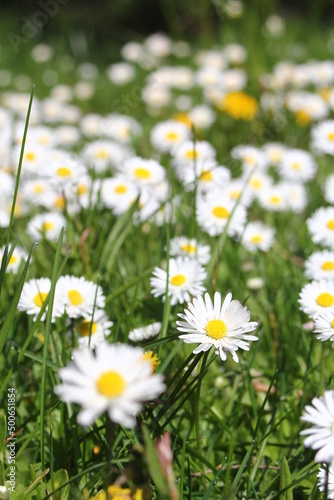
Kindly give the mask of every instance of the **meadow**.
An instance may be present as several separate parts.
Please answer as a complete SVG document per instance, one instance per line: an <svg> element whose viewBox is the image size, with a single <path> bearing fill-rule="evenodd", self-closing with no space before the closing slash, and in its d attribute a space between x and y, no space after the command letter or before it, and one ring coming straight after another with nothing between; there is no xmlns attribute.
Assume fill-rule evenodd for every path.
<svg viewBox="0 0 334 500"><path fill-rule="evenodd" d="M243 3L233 1L234 10L220 12L222 28L217 39L205 33L192 40L155 33L104 46L101 51L89 47L90 41L78 33L67 39L24 37L19 26L8 31L2 19L0 84L0 388L1 394L0 417L0 499L135 499L334 499L334 398L333 375L334 306L334 31L309 19L284 18L274 14L261 21L255 13L237 11Z"/></svg>

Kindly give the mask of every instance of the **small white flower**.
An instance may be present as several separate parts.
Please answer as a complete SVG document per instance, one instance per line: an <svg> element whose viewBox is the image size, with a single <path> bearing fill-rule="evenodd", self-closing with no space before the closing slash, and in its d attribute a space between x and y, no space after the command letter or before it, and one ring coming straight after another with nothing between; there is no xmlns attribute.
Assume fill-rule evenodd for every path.
<svg viewBox="0 0 334 500"><path fill-rule="evenodd" d="M25 311L29 315L34 315L33 321L35 321L47 297L51 287L51 282L49 278L42 278L38 279L32 279L24 284L18 305L18 311ZM64 299L55 294L52 312L52 322L54 322L56 317L62 316L64 309ZM46 312L42 316L41 320L43 321L46 316ZM46 311L48 310L47 306Z"/></svg>
<svg viewBox="0 0 334 500"><path fill-rule="evenodd" d="M275 232L275 230L266 225L259 221L254 222L249 222L246 227L241 237L241 241L245 248L251 252L256 252L257 250L261 250L265 252L269 250L273 243Z"/></svg>
<svg viewBox="0 0 334 500"><path fill-rule="evenodd" d="M145 186L164 182L165 178L165 171L163 167L155 160L149 160L139 157L134 157L125 161L120 169L121 173L140 188Z"/></svg>
<svg viewBox="0 0 334 500"><path fill-rule="evenodd" d="M334 279L334 251L324 250L312 254L305 263L305 273L306 277L312 280L329 279Z"/></svg>
<svg viewBox="0 0 334 500"><path fill-rule="evenodd" d="M312 217L307 220L308 229L311 234L312 239L314 243L318 243L323 245L328 246L334 249L334 207L321 207L316 210Z"/></svg>
<svg viewBox="0 0 334 500"><path fill-rule="evenodd" d="M303 150L297 149L287 149L283 154L280 162L278 165L278 171L283 178L289 180L306 182L314 178L317 170L317 166L311 154Z"/></svg>
<svg viewBox="0 0 334 500"><path fill-rule="evenodd" d="M211 249L209 245L204 245L200 243L195 239L190 239L184 236L173 238L170 242L170 256L174 257L181 256L186 256L192 259L197 260L200 264L205 265L209 262L210 259Z"/></svg>
<svg viewBox="0 0 334 500"><path fill-rule="evenodd" d="M151 142L154 148L160 152L164 153L171 152L179 145L185 141L190 139L191 133L190 129L184 124L178 121L174 120L169 120L164 122L159 123L152 128L151 135Z"/></svg>
<svg viewBox="0 0 334 500"><path fill-rule="evenodd" d="M205 289L202 284L206 277L206 273L204 269L196 260L192 260L187 257L177 257L176 259L172 258L169 261L168 290L168 294L171 298L171 305L175 305L177 303L182 303L191 299L191 295L194 296L202 293ZM160 268L156 267L153 272L153 277L151 277L150 282L152 289L152 294L156 297L165 295L167 283L167 272Z"/></svg>
<svg viewBox="0 0 334 500"><path fill-rule="evenodd" d="M197 200L196 215L198 225L211 236L215 236L222 233L229 222L228 230L228 234L232 236L241 234L246 220L246 211L243 205L237 205L232 215L232 212L236 203L223 194L208 198L198 197Z"/></svg>
<svg viewBox="0 0 334 500"><path fill-rule="evenodd" d="M46 213L44 214L39 214L31 218L27 226L27 233L35 240L40 240L44 236L51 241L57 241L60 233L61 229L66 227L66 220L64 216L60 214L56 213Z"/></svg>
<svg viewBox="0 0 334 500"><path fill-rule="evenodd" d="M302 289L299 296L300 309L313 318L326 311L334 312L334 280L327 280L323 279L319 281L313 281L305 285Z"/></svg>
<svg viewBox="0 0 334 500"><path fill-rule="evenodd" d="M23 248L16 246L9 260L7 260L7 265L6 272L12 272L16 274L18 272L20 265L22 261L27 259L28 257L28 253ZM6 247L2 247L0 250L0 265L1 265L5 248ZM10 249L9 247L8 252Z"/></svg>
<svg viewBox="0 0 334 500"><path fill-rule="evenodd" d="M86 318L91 316L94 308L104 308L105 304L105 299L101 287L90 281L88 281L83 277L78 277L67 275L59 278L56 289L56 295L65 305L67 315L71 318L77 318L81 316Z"/></svg>
<svg viewBox="0 0 334 500"><path fill-rule="evenodd" d="M62 401L80 404L82 408L78 416L78 421L81 425L89 426L102 414L107 411L111 420L128 428L134 427L136 423L136 416L142 409L144 401L155 399L165 388L162 375L152 374L152 365L150 361L143 358L145 352L140 348L122 344L112 345L101 343L96 347L95 354L88 348L73 351L73 361L67 366L59 370L59 375L63 382L55 387L55 392Z"/></svg>
<svg viewBox="0 0 334 500"><path fill-rule="evenodd" d="M324 492L326 488L326 482L327 484L327 499L332 500L334 499L334 460L333 460L328 469L328 474L326 469L324 468L320 468L317 476L318 478L318 485L320 492Z"/></svg>
<svg viewBox="0 0 334 500"><path fill-rule="evenodd" d="M311 144L313 149L318 153L334 155L334 120L327 120L317 124L312 128L311 135Z"/></svg>
<svg viewBox="0 0 334 500"><path fill-rule="evenodd" d="M222 305L222 298L220 293L216 292L214 296L214 303L207 292L204 297L199 296L192 301L184 312L186 314L177 314L184 321L176 321L177 329L182 332L188 332L179 336L186 343L199 343L192 353L196 354L203 351L208 351L213 345L217 354L224 362L227 358L226 352L230 352L235 362L240 362L236 352L239 348L245 350L249 350L249 341L257 341L258 337L247 334L256 329L259 323L253 322L249 322L250 316L250 312L238 300L232 300L232 294L228 293Z"/></svg>
<svg viewBox="0 0 334 500"><path fill-rule="evenodd" d="M334 203L334 173L326 178L323 189L324 193L324 196L327 202L333 205Z"/></svg>
<svg viewBox="0 0 334 500"><path fill-rule="evenodd" d="M105 341L106 337L110 334L113 323L114 322L110 321L103 310L96 310L94 313L93 322L91 316L83 319L76 324L76 329L78 333L78 342L80 348L87 347L94 348L100 343Z"/></svg>
<svg viewBox="0 0 334 500"><path fill-rule="evenodd" d="M134 342L140 342L140 341L149 339L156 336L160 332L162 324L160 322L156 322L145 326L136 328L130 331L128 336L129 340L133 341Z"/></svg>
<svg viewBox="0 0 334 500"><path fill-rule="evenodd" d="M324 312L318 315L314 320L314 328L315 326L314 332L319 334L315 337L322 341L331 340L329 341L334 341L334 311L330 312Z"/></svg>
<svg viewBox="0 0 334 500"><path fill-rule="evenodd" d="M312 405L314 406L307 405L301 418L304 421L313 424L311 428L301 431L301 435L307 435L303 445L318 451L315 457L315 462L323 462L330 464L334 459L334 436L333 432L334 424L334 390L328 390L319 398L312 398Z"/></svg>

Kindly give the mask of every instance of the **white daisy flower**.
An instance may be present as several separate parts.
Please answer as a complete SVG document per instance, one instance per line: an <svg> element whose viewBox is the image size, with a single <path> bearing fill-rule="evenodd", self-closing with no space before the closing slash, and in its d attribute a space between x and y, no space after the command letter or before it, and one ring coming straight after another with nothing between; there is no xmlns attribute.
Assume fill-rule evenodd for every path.
<svg viewBox="0 0 334 500"><path fill-rule="evenodd" d="M276 184L265 191L261 192L258 197L259 202L262 206L264 208L270 211L276 212L280 212L284 211L288 209L288 203L284 191L283 184Z"/></svg>
<svg viewBox="0 0 334 500"><path fill-rule="evenodd" d="M66 186L79 182L81 177L87 173L86 167L66 153L62 154L62 158L56 159L50 162L48 166L48 177L51 183L56 186L63 188Z"/></svg>
<svg viewBox="0 0 334 500"><path fill-rule="evenodd" d="M1 170L0 171L0 192L1 198L8 197L12 197L14 192L14 188L15 184L14 179L10 174Z"/></svg>
<svg viewBox="0 0 334 500"><path fill-rule="evenodd" d="M232 294L228 293L222 305L221 293L216 292L214 296L214 303L207 292L204 297L199 296L190 303L184 314L177 314L183 321L176 321L178 331L187 333L178 336L187 343L199 343L192 353L196 354L203 351L208 351L213 345L217 354L224 361L228 358L226 353L230 352L235 362L240 362L236 352L239 348L245 350L249 350L249 345L248 341L255 341L259 338L247 333L255 330L258 325L256 322L249 322L250 316L250 312L238 300L232 300Z"/></svg>
<svg viewBox="0 0 334 500"><path fill-rule="evenodd" d="M305 263L305 274L307 278L312 280L329 279L334 279L334 251L324 250L313 253Z"/></svg>
<svg viewBox="0 0 334 500"><path fill-rule="evenodd" d="M134 224L137 225L149 219L156 214L160 207L161 203L154 195L154 190L145 189L141 192L139 200L137 209L134 215Z"/></svg>
<svg viewBox="0 0 334 500"><path fill-rule="evenodd" d="M121 145L111 140L95 140L85 146L82 152L82 157L89 168L93 168L96 173L103 173L111 166L117 167L121 163L130 156L131 150L128 146Z"/></svg>
<svg viewBox="0 0 334 500"><path fill-rule="evenodd" d="M56 142L63 147L70 147L74 146L79 143L81 138L81 134L78 128L74 126L70 125L62 125L64 126L59 126L54 130L55 134Z"/></svg>
<svg viewBox="0 0 334 500"><path fill-rule="evenodd" d="M326 482L327 484L327 499L332 500L334 499L334 460L333 460L328 469L328 474L326 469L324 468L320 468L318 474L317 473L318 481L318 486L320 491L323 492L326 490Z"/></svg>
<svg viewBox="0 0 334 500"><path fill-rule="evenodd" d="M97 308L104 308L105 304L105 298L101 287L90 281L88 281L83 277L78 277L67 275L59 278L56 288L56 296L62 300L65 306L67 316L71 318L77 318L81 316L85 318L92 316L94 307Z"/></svg>
<svg viewBox="0 0 334 500"><path fill-rule="evenodd" d="M134 79L136 71L135 67L131 64L126 62L122 62L110 65L107 69L107 76L111 82L117 85L125 85Z"/></svg>
<svg viewBox="0 0 334 500"><path fill-rule="evenodd" d="M323 190L324 190L324 196L327 202L333 205L334 205L334 174L331 175L326 178L326 179Z"/></svg>
<svg viewBox="0 0 334 500"><path fill-rule="evenodd" d="M330 312L324 312L318 315L314 320L314 328L315 326L314 332L318 334L316 338L322 341L331 340L329 341L334 341L334 311Z"/></svg>
<svg viewBox="0 0 334 500"><path fill-rule="evenodd" d="M18 305L18 311L24 311L29 315L34 315L33 320L35 321L43 304L47 297L51 287L51 282L49 278L42 278L38 279L33 279L25 283L22 290ZM54 322L56 317L62 316L64 311L64 300L55 294L52 312L52 322ZM42 316L41 320L43 321L46 317L47 307L45 312Z"/></svg>
<svg viewBox="0 0 334 500"><path fill-rule="evenodd" d="M319 281L313 281L305 285L302 289L299 296L300 309L308 315L313 318L326 311L330 312L334 311L334 280L328 280L322 279Z"/></svg>
<svg viewBox="0 0 334 500"><path fill-rule="evenodd" d="M149 160L139 157L134 157L125 161L119 169L121 173L131 181L135 183L139 188L145 186L164 182L165 178L165 171L163 167L156 161L151 159Z"/></svg>
<svg viewBox="0 0 334 500"><path fill-rule="evenodd" d="M241 237L241 241L245 248L251 252L256 252L257 250L261 250L267 252L270 248L272 246L275 234L276 231L268 226L259 221L254 222L249 222L246 227Z"/></svg>
<svg viewBox="0 0 334 500"><path fill-rule="evenodd" d="M262 148L267 158L268 164L276 166L277 165L281 162L286 146L280 143L267 143Z"/></svg>
<svg viewBox="0 0 334 500"><path fill-rule="evenodd" d="M211 236L215 236L222 233L229 222L228 231L229 236L239 235L242 233L246 219L246 211L243 205L238 205L232 214L232 212L235 206L235 202L231 201L227 196L219 195L220 196L210 197L208 199L201 197L197 198L196 216L198 225Z"/></svg>
<svg viewBox="0 0 334 500"><path fill-rule="evenodd" d="M321 122L313 127L311 133L311 146L317 153L334 155L334 120L327 120Z"/></svg>
<svg viewBox="0 0 334 500"><path fill-rule="evenodd" d="M254 146L245 145L241 145L232 149L231 154L233 158L241 160L243 169L243 175L249 175L252 171L256 169L256 171L262 170L267 167L268 162L266 156L262 150Z"/></svg>
<svg viewBox="0 0 334 500"><path fill-rule="evenodd" d="M170 120L156 124L151 131L150 139L153 146L156 150L163 153L172 152L179 145L185 141L190 139L191 133L190 129L184 124L178 121L174 120Z"/></svg>
<svg viewBox="0 0 334 500"><path fill-rule="evenodd" d="M185 190L189 191L194 189L197 184L197 193L209 196L214 196L228 185L231 177L230 171L225 166L218 166L214 159L209 160L199 161L192 165L179 164L176 168L177 175L181 182L183 182L185 186Z"/></svg>
<svg viewBox="0 0 334 500"><path fill-rule="evenodd" d="M324 462L330 464L334 459L334 436L333 432L334 422L334 390L328 390L319 398L312 398L312 405L314 406L307 405L301 418L304 421L313 424L311 428L303 430L300 434L307 436L304 442L304 446L311 448L318 451L315 457L315 462Z"/></svg>
<svg viewBox="0 0 334 500"><path fill-rule="evenodd" d="M146 340L151 338L157 336L161 329L162 324L160 322L156 322L145 326L136 328L130 331L128 336L129 340L133 341L134 342L139 342L143 340Z"/></svg>
<svg viewBox="0 0 334 500"><path fill-rule="evenodd" d="M101 186L101 200L106 207L111 208L116 215L120 215L128 210L137 198L139 194L137 186L122 176L116 176L113 178L108 178L103 180Z"/></svg>
<svg viewBox="0 0 334 500"><path fill-rule="evenodd" d="M22 261L26 261L28 257L28 254L25 249L22 248L18 246L15 246L14 250L10 258L7 262L6 272L12 272L15 274L18 272L20 265ZM5 247L0 248L0 267L1 265L4 253Z"/></svg>
<svg viewBox="0 0 334 500"><path fill-rule="evenodd" d="M253 202L254 194L250 188L248 183L246 186L246 180L243 178L234 178L230 180L230 181L224 189L224 194L235 203L238 199L240 204L247 208Z"/></svg>
<svg viewBox="0 0 334 500"><path fill-rule="evenodd" d="M191 121L194 124L195 128L202 129L206 129L210 127L214 122L215 118L215 114L213 110L209 106L205 105L199 105L194 107L190 110L188 114Z"/></svg>
<svg viewBox="0 0 334 500"><path fill-rule="evenodd" d="M138 136L141 132L142 128L138 121L134 118L129 116L116 113L111 113L102 120L100 124L100 132L108 137L110 137L116 141L125 144L129 144L131 141L133 136Z"/></svg>
<svg viewBox="0 0 334 500"><path fill-rule="evenodd" d="M250 193L258 199L262 193L266 193L273 185L273 180L267 173L255 171L250 177L246 176L242 177L244 184L248 178L247 187Z"/></svg>
<svg viewBox="0 0 334 500"><path fill-rule="evenodd" d="M184 236L173 238L170 242L170 256L174 257L181 256L186 256L192 259L196 259L200 264L205 265L209 262L210 258L211 251L211 247L208 245L204 245L200 243L195 239L190 239Z"/></svg>
<svg viewBox="0 0 334 500"><path fill-rule="evenodd" d="M308 201L308 197L306 189L303 183L293 182L294 183L285 181L280 184L286 200L287 208L291 210L296 213L301 213L306 208Z"/></svg>
<svg viewBox="0 0 334 500"><path fill-rule="evenodd" d="M315 211L311 218L307 219L306 224L307 222L308 229L311 234L312 239L314 243L318 243L323 245L328 246L334 249L334 207L326 207L328 208L321 207Z"/></svg>
<svg viewBox="0 0 334 500"><path fill-rule="evenodd" d="M121 344L113 345L103 343L96 347L95 354L88 348L73 351L73 360L67 367L59 369L59 375L63 383L55 387L55 392L62 401L80 404L82 408L78 416L78 421L81 425L89 426L102 414L107 411L111 420L128 428L134 427L136 423L136 415L142 410L144 401L155 399L165 388L162 375L152 374L152 365L150 361L143 359L144 351L140 348Z"/></svg>
<svg viewBox="0 0 334 500"><path fill-rule="evenodd" d="M198 141L194 142L189 140L184 142L176 148L173 152L173 165L176 167L182 167L188 169L192 167L194 168L194 164L200 164L209 161L215 160L216 153L214 149L211 144L206 141Z"/></svg>
<svg viewBox="0 0 334 500"><path fill-rule="evenodd" d="M44 236L51 241L57 241L61 230L63 227L66 228L66 220L64 216L60 214L56 213L46 213L44 214L37 214L36 216L32 217L27 226L27 232L30 237L36 241L40 240Z"/></svg>
<svg viewBox="0 0 334 500"><path fill-rule="evenodd" d="M38 178L36 179L28 180L22 184L22 194L24 199L35 206L42 206L51 208L50 203L50 199L54 194L54 190L51 186L50 188L50 184L46 179Z"/></svg>
<svg viewBox="0 0 334 500"><path fill-rule="evenodd" d="M105 341L106 337L110 334L113 323L106 315L104 311L99 309L94 312L94 317L92 318L91 316L83 319L76 324L76 329L78 333L78 342L80 348L87 347L94 348L100 343Z"/></svg>
<svg viewBox="0 0 334 500"><path fill-rule="evenodd" d="M177 257L176 259L172 258L169 261L168 294L171 298L171 305L175 305L177 303L183 303L186 301L190 301L191 295L195 296L203 292L205 289L202 284L206 277L206 272L202 266L195 260L184 257ZM150 278L150 283L152 288L151 293L156 297L165 295L167 282L167 272L160 268L156 267L153 272L153 277ZM164 296L162 300L166 300Z"/></svg>
<svg viewBox="0 0 334 500"><path fill-rule="evenodd" d="M298 149L287 149L283 154L280 162L277 167L279 173L284 179L296 181L301 181L305 182L313 179L317 171L317 166L311 154L305 151Z"/></svg>

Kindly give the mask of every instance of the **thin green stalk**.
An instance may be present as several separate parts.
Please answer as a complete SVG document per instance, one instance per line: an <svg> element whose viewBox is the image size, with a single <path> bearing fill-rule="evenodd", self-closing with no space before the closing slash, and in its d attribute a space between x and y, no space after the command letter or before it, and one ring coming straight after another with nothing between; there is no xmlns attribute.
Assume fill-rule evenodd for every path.
<svg viewBox="0 0 334 500"><path fill-rule="evenodd" d="M209 351L206 351L202 359L199 375L198 379L196 392L195 397L195 428L196 432L197 450L200 454L201 453L201 449L200 426L200 418L199 414L200 404L200 394L202 382L205 371L206 363L209 353Z"/></svg>
<svg viewBox="0 0 334 500"><path fill-rule="evenodd" d="M64 229L62 227L58 240L57 248L52 272L48 303L48 310L46 316L45 337L43 355L42 375L41 384L40 413L40 422L41 428L40 443L41 465L43 470L45 470L45 449L44 451L45 435L44 425L45 423L45 409L46 387L47 366L48 354L49 338L51 329L52 317L52 312L59 265Z"/></svg>

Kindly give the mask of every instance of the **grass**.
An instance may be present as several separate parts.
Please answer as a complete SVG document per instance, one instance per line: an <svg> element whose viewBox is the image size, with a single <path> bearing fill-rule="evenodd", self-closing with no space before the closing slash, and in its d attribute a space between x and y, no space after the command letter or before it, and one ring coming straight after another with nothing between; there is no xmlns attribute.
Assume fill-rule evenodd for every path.
<svg viewBox="0 0 334 500"><path fill-rule="evenodd" d="M249 209L249 220L259 218L276 229L275 243L268 253L259 255L249 254L242 245L224 234L211 238L187 219L193 218L194 201L192 193L185 192L174 176L169 155L162 155L160 160L171 180L172 194L182 197L173 222L160 226L132 223L139 200L118 219L109 210L92 207L73 216L66 212L67 228L55 244L43 238L33 252L26 228L27 221L40 210L33 206L28 214L14 220L14 203L9 228L0 228L0 243L7 246L0 273L0 344L2 355L0 360L2 411L6 414L8 386L16 388L16 491L11 498L41 499L92 498L99 491L121 478L130 487L143 489L144 498L173 498L171 483L176 488L180 499L285 498L323 498L316 487L318 466L313 462L314 452L305 448L299 433L302 427L300 417L307 402L332 387L332 345L321 344L302 326L308 319L298 308L298 295L304 283L303 262L315 249L304 222L323 202L321 187L332 166L331 158L320 157L318 177L308 186L309 202L303 214L265 212L256 204ZM149 322L162 321L160 338L147 341L144 347L158 352L161 363L157 371L164 374L167 389L158 400L146 405L134 430L111 424L105 414L86 430L77 423L78 405L61 403L52 389L59 382L58 369L71 361L72 341L67 337L68 325L65 317L51 323L51 307L57 277L61 274L73 274L100 283L106 296L106 313L115 324L107 342L128 342L129 330ZM194 237L212 246L212 258L208 268L207 291L220 290L224 296L229 291L249 308L252 320L259 322L257 343L240 355L240 364L235 364L230 356L224 364L212 353L193 355L192 348L177 338L176 319L184 307L152 298L149 281L153 268L168 260L171 238L191 231ZM271 70L275 62L288 56L292 45L304 47L305 60L329 58L327 45L328 31L320 32L312 21L288 21L285 35L278 41L255 35L262 28L254 15L248 19L230 21L221 34L221 43L234 40L237 32L250 54L246 69L250 79L249 88L256 97L260 96L259 75ZM197 140L207 140L215 147L220 163L228 166L235 177L240 166L230 156L230 149L239 144L261 145L272 140L280 141L291 147L309 148L309 127L300 128L285 110L286 125L278 127L271 114L262 113L251 123L238 122L219 113L212 129L198 133ZM100 70L94 98L86 102L75 101L85 112L117 112L113 104L132 91L132 86L142 85L145 72L139 69L136 80L124 88L113 87L110 95L104 69L106 61L102 53L93 58ZM25 280L46 276L52 280L46 322L40 321L47 302L34 323L30 316L17 312L17 305ZM45 99L50 89L42 82L42 71L30 58L31 44L25 44L14 62L9 47L2 52L4 65L14 74L27 73L36 86L35 99ZM136 153L149 158L154 152L148 134L154 124L172 116L176 110L173 105L156 118L147 115L143 101L137 100L131 112L143 125L143 136L132 143ZM157 460L156 441L166 430L171 436L174 480L169 483ZM66 72L61 68L64 42L51 41L56 50L54 60L44 65L43 69L56 69L60 81L72 85L77 81L74 71ZM31 250L26 264L22 264L18 276L4 272L14 246L13 241ZM247 284L250 277L261 277L265 284L258 290L250 290ZM190 91L194 102L201 102L198 88ZM19 180L21 156L14 197L20 192ZM194 68L193 58L187 58L181 62ZM84 144L82 139L73 149L78 153ZM4 454L5 475L9 474L9 465ZM175 97L186 92L175 91Z"/></svg>

